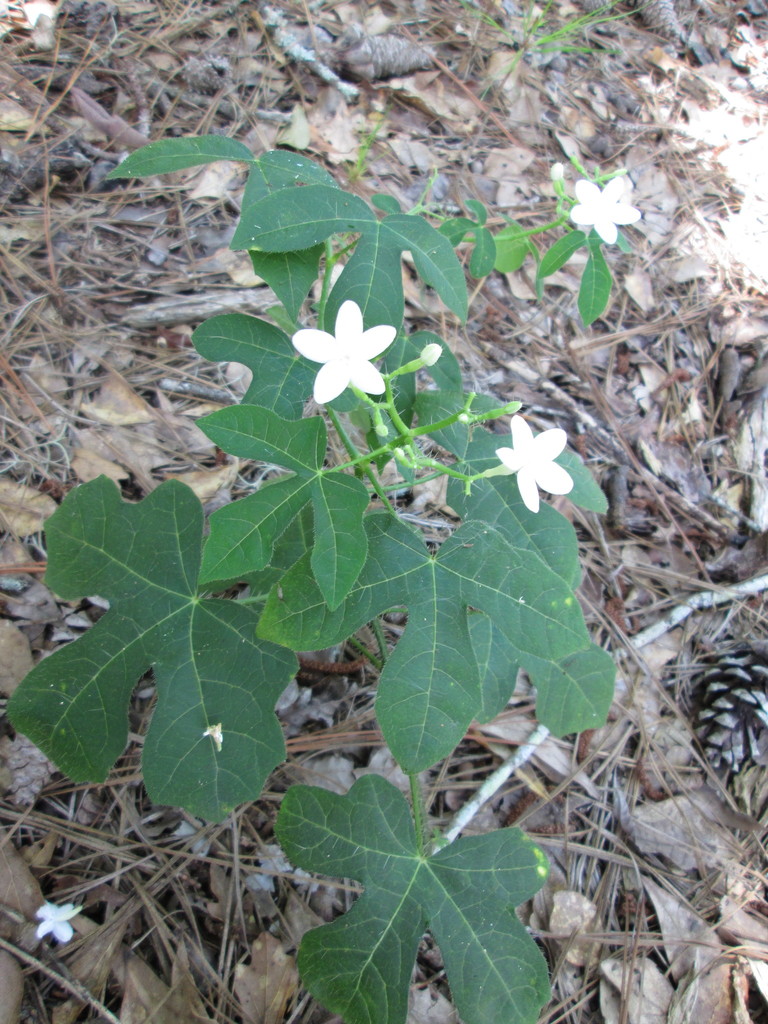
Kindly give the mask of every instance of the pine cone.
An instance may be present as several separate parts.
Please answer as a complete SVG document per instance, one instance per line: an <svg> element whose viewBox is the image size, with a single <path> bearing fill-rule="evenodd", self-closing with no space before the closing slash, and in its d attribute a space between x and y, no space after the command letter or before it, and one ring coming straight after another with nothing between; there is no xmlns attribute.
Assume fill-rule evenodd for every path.
<svg viewBox="0 0 768 1024"><path fill-rule="evenodd" d="M768 643L755 642L751 644L742 644L728 652L712 657L710 666L692 680L692 696L697 705L696 730L711 763L716 769L737 772L752 765L768 765Z"/></svg>
<svg viewBox="0 0 768 1024"><path fill-rule="evenodd" d="M651 29L669 38L681 38L684 34L684 30L678 16L674 0L643 0L641 6L641 14L643 22Z"/></svg>

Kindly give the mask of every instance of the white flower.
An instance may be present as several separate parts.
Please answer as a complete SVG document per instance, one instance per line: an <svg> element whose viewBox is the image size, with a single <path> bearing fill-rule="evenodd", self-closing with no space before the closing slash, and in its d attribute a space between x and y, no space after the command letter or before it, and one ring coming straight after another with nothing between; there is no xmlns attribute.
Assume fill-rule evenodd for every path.
<svg viewBox="0 0 768 1024"><path fill-rule="evenodd" d="M369 394L383 394L385 390L383 377L370 361L383 353L394 340L398 330L392 326L382 325L363 330L363 319L359 306L353 301L347 300L340 307L336 318L335 335L316 329L301 329L293 335L292 342L300 354L313 361L324 364L316 376L313 394L317 404L325 404L336 398L351 384Z"/></svg>
<svg viewBox="0 0 768 1024"><path fill-rule="evenodd" d="M641 218L640 210L620 201L624 194L624 181L620 178L613 178L602 190L595 184L582 178L575 185L575 193L579 202L570 212L571 219L577 224L584 227L593 227L606 243L616 243L618 235L617 226L634 223Z"/></svg>
<svg viewBox="0 0 768 1024"><path fill-rule="evenodd" d="M567 438L565 431L559 428L547 429L535 437L526 421L518 414L511 419L512 448L503 447L496 450L497 455L509 473L516 473L518 486L522 500L528 509L534 513L539 511L538 487L553 494L568 494L573 486L573 481L567 472L553 461L564 449Z"/></svg>
<svg viewBox="0 0 768 1024"><path fill-rule="evenodd" d="M552 182L560 182L564 180L564 165L560 162L555 162L550 169L550 175Z"/></svg>
<svg viewBox="0 0 768 1024"><path fill-rule="evenodd" d="M69 921L79 913L81 908L71 903L59 906L46 901L36 912L36 917L41 921L36 930L37 939L41 939L50 932L59 943L69 942L75 931Z"/></svg>

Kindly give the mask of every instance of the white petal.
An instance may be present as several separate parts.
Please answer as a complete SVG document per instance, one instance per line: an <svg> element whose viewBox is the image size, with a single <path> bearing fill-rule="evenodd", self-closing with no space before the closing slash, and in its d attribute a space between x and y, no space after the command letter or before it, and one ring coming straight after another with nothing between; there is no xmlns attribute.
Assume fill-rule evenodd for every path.
<svg viewBox="0 0 768 1024"><path fill-rule="evenodd" d="M602 193L602 198L604 202L617 203L622 199L625 193L625 183L622 177L617 177L610 180L605 187Z"/></svg>
<svg viewBox="0 0 768 1024"><path fill-rule="evenodd" d="M532 469L526 467L517 473L517 482L519 491L523 502L530 511L536 513L539 509L539 497L535 477Z"/></svg>
<svg viewBox="0 0 768 1024"><path fill-rule="evenodd" d="M355 354L367 360L374 359L383 353L392 343L396 337L397 331L395 327L387 325L379 325L365 331L362 335L359 346L357 346Z"/></svg>
<svg viewBox="0 0 768 1024"><path fill-rule="evenodd" d="M53 936L61 943L67 942L73 937L74 931L73 926L67 921L58 921L53 924L52 931Z"/></svg>
<svg viewBox="0 0 768 1024"><path fill-rule="evenodd" d="M326 363L319 371L315 379L313 391L313 397L318 404L326 404L340 395L349 384L349 368L346 360L333 360Z"/></svg>
<svg viewBox="0 0 768 1024"><path fill-rule="evenodd" d="M570 217L573 222L579 225L590 226L594 223L594 215L591 207L584 205L578 205L573 207L570 213Z"/></svg>
<svg viewBox="0 0 768 1024"><path fill-rule="evenodd" d="M576 197L582 205L590 205L600 200L600 190L597 185L585 179L580 179L575 184L574 189Z"/></svg>
<svg viewBox="0 0 768 1024"><path fill-rule="evenodd" d="M550 462L562 452L567 442L567 436L565 431L560 428L552 428L544 431L538 435L533 442L536 461L546 462Z"/></svg>
<svg viewBox="0 0 768 1024"><path fill-rule="evenodd" d="M366 393L379 395L385 393L385 384L382 376L378 369L369 362L360 360L353 363L350 369L350 381L358 388Z"/></svg>
<svg viewBox="0 0 768 1024"><path fill-rule="evenodd" d="M41 939L53 929L53 923L49 920L45 920L37 926L36 930L36 934L37 938Z"/></svg>
<svg viewBox="0 0 768 1024"><path fill-rule="evenodd" d="M522 466L524 462L519 453L515 452L512 448L507 447L503 447L496 450L496 455L507 469L512 473L516 473Z"/></svg>
<svg viewBox="0 0 768 1024"><path fill-rule="evenodd" d="M339 347L337 342L333 335L317 329L301 329L292 336L292 343L300 354L313 361L321 363L325 363L334 358L338 355Z"/></svg>
<svg viewBox="0 0 768 1024"><path fill-rule="evenodd" d="M594 224L594 229L598 234L606 243L611 244L616 242L618 237L618 231L616 225L612 220L606 219L602 219Z"/></svg>
<svg viewBox="0 0 768 1024"><path fill-rule="evenodd" d="M536 481L539 487L552 494L567 494L573 489L573 480L564 468L553 462L549 462L541 466L535 471Z"/></svg>
<svg viewBox="0 0 768 1024"><path fill-rule="evenodd" d="M514 415L511 420L511 430L513 445L515 452L520 454L524 461L528 454L532 449L534 439L532 431L526 420L522 417L518 415Z"/></svg>
<svg viewBox="0 0 768 1024"><path fill-rule="evenodd" d="M637 209L627 204L619 203L614 208L611 213L611 218L615 224L623 225L635 223L641 216L641 212Z"/></svg>
<svg viewBox="0 0 768 1024"><path fill-rule="evenodd" d="M357 303L351 300L346 300L340 307L336 317L335 330L336 338L345 345L349 342L355 342L363 334L363 319L361 311Z"/></svg>

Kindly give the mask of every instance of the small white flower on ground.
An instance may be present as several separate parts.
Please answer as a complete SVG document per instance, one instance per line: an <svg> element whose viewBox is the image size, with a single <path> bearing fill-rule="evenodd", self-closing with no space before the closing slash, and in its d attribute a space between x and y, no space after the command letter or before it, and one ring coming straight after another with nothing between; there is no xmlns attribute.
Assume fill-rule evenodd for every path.
<svg viewBox="0 0 768 1024"><path fill-rule="evenodd" d="M526 507L534 513L539 511L539 487L552 494L568 494L573 486L573 481L567 471L553 461L564 449L567 439L565 431L560 428L547 429L534 437L529 425L520 415L514 415L511 420L512 448L503 447L496 450L496 454L509 473L516 473L519 492Z"/></svg>
<svg viewBox="0 0 768 1024"><path fill-rule="evenodd" d="M75 932L69 920L79 914L81 908L71 903L59 906L46 901L36 912L36 916L41 922L37 927L36 932L37 938L41 939L49 933L60 943L64 943L70 940Z"/></svg>
<svg viewBox="0 0 768 1024"><path fill-rule="evenodd" d="M555 162L550 169L550 175L552 182L564 181L564 165L560 162Z"/></svg>
<svg viewBox="0 0 768 1024"><path fill-rule="evenodd" d="M593 227L606 243L616 243L618 236L617 226L635 223L642 216L639 210L621 201L626 187L621 177L610 180L602 190L595 184L582 178L575 185L575 194L579 202L570 212L571 219L580 226L587 228Z"/></svg>
<svg viewBox="0 0 768 1024"><path fill-rule="evenodd" d="M326 404L340 395L351 384L368 394L384 394L385 386L381 373L370 361L381 355L394 341L397 331L394 326L382 325L363 330L363 320L360 308L354 301L346 300L340 307L336 319L334 335L317 329L301 329L293 335L292 342L299 353L312 361L324 364L316 376L313 392L317 404Z"/></svg>

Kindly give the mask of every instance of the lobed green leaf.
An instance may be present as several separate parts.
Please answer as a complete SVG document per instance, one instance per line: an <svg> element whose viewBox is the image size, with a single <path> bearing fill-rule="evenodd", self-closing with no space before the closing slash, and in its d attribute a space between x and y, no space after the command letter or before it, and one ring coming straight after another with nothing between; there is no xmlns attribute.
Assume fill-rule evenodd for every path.
<svg viewBox="0 0 768 1024"><path fill-rule="evenodd" d="M191 490L175 480L164 483L137 505L123 503L113 482L101 477L72 491L46 525L50 585L66 600L97 592L110 600L110 610L83 636L41 662L18 687L8 707L14 726L35 742L74 781L102 781L128 741L128 703L135 683L152 667L157 687L157 704L143 748L143 770L148 791L155 802L179 805L207 819L220 819L241 802L257 797L269 772L284 758L284 742L274 711L275 701L296 670L295 657L285 650L254 639L255 612L235 602L197 599L196 592L202 540L202 508ZM224 741L220 751L205 731L220 723Z"/></svg>
<svg viewBox="0 0 768 1024"><path fill-rule="evenodd" d="M405 1024L409 987L419 941L427 927L439 945L455 1005L464 1024L486 1024L490 1021L523 1024L533 1021L548 995L547 970L543 958L512 909L540 888L547 874L546 856L517 829L505 829L478 837L462 838L431 856L425 856L418 848L408 805L397 789L381 777L370 775L358 780L344 797L315 787L296 785L285 795L274 831L292 863L307 870L360 880L366 890L347 914L304 935L297 960L304 985L329 1011L339 1014L347 1024Z"/></svg>
<svg viewBox="0 0 768 1024"><path fill-rule="evenodd" d="M295 565L268 596L257 634L299 651L339 643L379 613L406 604L409 624L382 672L376 706L377 717L390 749L406 771L420 771L450 753L482 706L482 673L471 641L468 619L471 608L487 613L504 638L510 673L508 697L513 689L518 666L525 668L542 695L559 680L548 667L590 647L581 612L570 585L541 558L532 559L533 544L518 551L500 531L480 522L465 523L431 556L418 532L383 512L365 517L369 556L345 603L334 611L329 610L316 584L306 557ZM574 698L573 721L585 717L577 693L567 693Z"/></svg>

